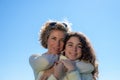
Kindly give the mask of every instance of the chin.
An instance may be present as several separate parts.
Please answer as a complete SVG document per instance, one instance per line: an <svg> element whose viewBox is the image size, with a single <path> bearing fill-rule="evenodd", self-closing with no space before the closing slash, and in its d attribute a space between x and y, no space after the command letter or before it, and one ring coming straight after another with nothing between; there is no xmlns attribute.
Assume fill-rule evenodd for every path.
<svg viewBox="0 0 120 80"><path fill-rule="evenodd" d="M69 59L73 61L77 59L71 58L73 59Z"/></svg>

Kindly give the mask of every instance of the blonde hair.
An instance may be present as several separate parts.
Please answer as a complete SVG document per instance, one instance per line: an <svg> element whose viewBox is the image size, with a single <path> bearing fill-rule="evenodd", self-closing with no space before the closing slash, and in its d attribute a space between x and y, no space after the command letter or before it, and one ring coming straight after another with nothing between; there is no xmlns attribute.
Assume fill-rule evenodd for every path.
<svg viewBox="0 0 120 80"><path fill-rule="evenodd" d="M70 30L70 26L68 22L52 21L48 20L50 21L48 21L43 25L41 30L40 31L39 42L40 40L41 45L45 48L47 48L47 41L52 30L58 30L63 31L63 34L64 32L66 36L67 32L71 31Z"/></svg>

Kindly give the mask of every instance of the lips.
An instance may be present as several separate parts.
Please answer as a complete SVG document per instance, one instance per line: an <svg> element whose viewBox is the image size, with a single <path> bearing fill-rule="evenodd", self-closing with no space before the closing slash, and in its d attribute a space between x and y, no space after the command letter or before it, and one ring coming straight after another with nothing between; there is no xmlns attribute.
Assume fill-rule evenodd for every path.
<svg viewBox="0 0 120 80"><path fill-rule="evenodd" d="M60 49L56 49L54 50L60 52Z"/></svg>
<svg viewBox="0 0 120 80"><path fill-rule="evenodd" d="M77 56L77 53L70 53L71 56Z"/></svg>
<svg viewBox="0 0 120 80"><path fill-rule="evenodd" d="M55 48L53 49L57 52L60 52L62 50L59 48Z"/></svg>

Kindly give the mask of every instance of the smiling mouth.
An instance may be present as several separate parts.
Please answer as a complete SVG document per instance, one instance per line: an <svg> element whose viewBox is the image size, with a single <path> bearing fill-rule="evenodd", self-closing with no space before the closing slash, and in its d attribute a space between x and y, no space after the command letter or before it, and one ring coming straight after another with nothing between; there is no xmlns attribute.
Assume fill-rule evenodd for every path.
<svg viewBox="0 0 120 80"><path fill-rule="evenodd" d="M60 49L55 50L58 51L60 51Z"/></svg>
<svg viewBox="0 0 120 80"><path fill-rule="evenodd" d="M71 53L72 56L76 56L78 54L75 53Z"/></svg>
<svg viewBox="0 0 120 80"><path fill-rule="evenodd" d="M58 49L55 49L55 51L60 51L60 48L56 48Z"/></svg>

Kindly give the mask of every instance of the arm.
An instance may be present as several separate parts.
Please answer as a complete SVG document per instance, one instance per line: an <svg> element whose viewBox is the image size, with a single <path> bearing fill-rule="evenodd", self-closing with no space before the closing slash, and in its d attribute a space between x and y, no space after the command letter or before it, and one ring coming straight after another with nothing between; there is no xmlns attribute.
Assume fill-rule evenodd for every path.
<svg viewBox="0 0 120 80"><path fill-rule="evenodd" d="M41 55L35 54L31 56L30 55L29 62L30 64L33 69L34 70L39 72L40 71L45 70L51 67L57 59L59 57L51 54L45 54Z"/></svg>
<svg viewBox="0 0 120 80"><path fill-rule="evenodd" d="M57 80L55 76L53 75L52 75L46 80Z"/></svg>
<svg viewBox="0 0 120 80"><path fill-rule="evenodd" d="M68 80L81 80L81 76L79 72L76 70L75 71L69 72L68 71L67 76Z"/></svg>
<svg viewBox="0 0 120 80"><path fill-rule="evenodd" d="M65 78L61 80L82 80L81 79L80 75L78 71L73 71L69 73L66 73L68 74L64 77ZM53 75L52 75L46 80L59 80ZM67 78L68 79L66 79L66 78Z"/></svg>
<svg viewBox="0 0 120 80"><path fill-rule="evenodd" d="M62 79L64 75L62 74L66 73L64 71L64 65L63 64L58 62L59 63L54 64L54 66L52 68L45 70L43 75L42 75L40 80L61 80Z"/></svg>
<svg viewBox="0 0 120 80"><path fill-rule="evenodd" d="M91 73L94 69L93 65L90 63L89 63L82 61L78 61L80 62L76 62L77 69L78 69L80 73Z"/></svg>
<svg viewBox="0 0 120 80"><path fill-rule="evenodd" d="M54 65L54 73L50 75L50 78L49 76L47 80L81 80L81 75L80 74L76 69L68 72L65 72L65 68L66 69L62 63L58 63L55 67ZM69 66L69 65L68 64L68 66ZM65 75L65 73L66 73L66 74Z"/></svg>
<svg viewBox="0 0 120 80"><path fill-rule="evenodd" d="M47 80L81 80L81 75L80 74L76 69L75 65L70 61L71 62L67 61L63 61L62 63L60 62L59 61L57 65L54 65L54 73L50 75L50 78L49 76ZM66 73L66 69L67 67L67 71ZM66 64L66 65L63 64L67 63Z"/></svg>

